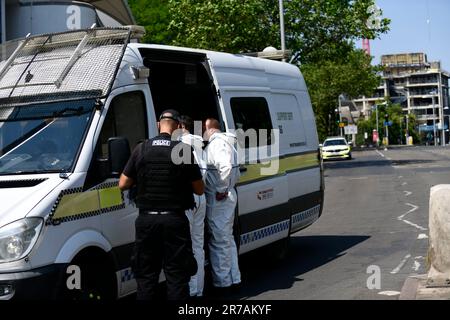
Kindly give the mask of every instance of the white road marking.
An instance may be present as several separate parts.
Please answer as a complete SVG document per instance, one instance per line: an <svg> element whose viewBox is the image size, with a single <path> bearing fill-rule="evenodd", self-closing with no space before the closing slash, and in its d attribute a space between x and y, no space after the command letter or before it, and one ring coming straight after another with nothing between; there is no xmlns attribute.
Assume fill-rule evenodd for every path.
<svg viewBox="0 0 450 320"><path fill-rule="evenodd" d="M404 204L413 208L404 214L398 217L398 220L404 220L402 219L411 213L415 211L420 207L409 203L406 203Z"/></svg>
<svg viewBox="0 0 450 320"><path fill-rule="evenodd" d="M385 158L385 155L380 152L379 150L375 150L381 157Z"/></svg>
<svg viewBox="0 0 450 320"><path fill-rule="evenodd" d="M422 256L418 256L413 259L418 260L424 259L424 257Z"/></svg>
<svg viewBox="0 0 450 320"><path fill-rule="evenodd" d="M354 180L366 180L369 178L367 177L359 177L355 178L349 178L347 179L351 181Z"/></svg>
<svg viewBox="0 0 450 320"><path fill-rule="evenodd" d="M407 220L401 220L407 224L412 226L422 231L427 231L427 228L422 227Z"/></svg>
<svg viewBox="0 0 450 320"><path fill-rule="evenodd" d="M393 158L386 157L387 160L391 161L392 159Z"/></svg>
<svg viewBox="0 0 450 320"><path fill-rule="evenodd" d="M421 265L418 261L414 261L414 267L413 265L412 269L417 272L419 269Z"/></svg>
<svg viewBox="0 0 450 320"><path fill-rule="evenodd" d="M409 185L408 184L407 182L403 182L402 185L403 186Z"/></svg>
<svg viewBox="0 0 450 320"><path fill-rule="evenodd" d="M395 296L400 295L400 292L396 291L385 291L377 293L380 295L391 296Z"/></svg>
<svg viewBox="0 0 450 320"><path fill-rule="evenodd" d="M404 204L413 208L397 218L400 221L402 221L409 225L414 227L421 231L425 231L428 229L413 223L409 221L404 219L406 216L415 211L420 207L409 203Z"/></svg>
<svg viewBox="0 0 450 320"><path fill-rule="evenodd" d="M406 197L410 196L412 193L413 192L407 191L402 191L404 192Z"/></svg>
<svg viewBox="0 0 450 320"><path fill-rule="evenodd" d="M405 257L397 267L390 272L392 274L397 274L404 266L409 259L410 257L411 259L411 254L406 255Z"/></svg>
<svg viewBox="0 0 450 320"><path fill-rule="evenodd" d="M428 236L425 234L419 234L417 239L419 240L424 239L428 239Z"/></svg>
<svg viewBox="0 0 450 320"><path fill-rule="evenodd" d="M397 177L400 179L401 179L404 177L402 176Z"/></svg>

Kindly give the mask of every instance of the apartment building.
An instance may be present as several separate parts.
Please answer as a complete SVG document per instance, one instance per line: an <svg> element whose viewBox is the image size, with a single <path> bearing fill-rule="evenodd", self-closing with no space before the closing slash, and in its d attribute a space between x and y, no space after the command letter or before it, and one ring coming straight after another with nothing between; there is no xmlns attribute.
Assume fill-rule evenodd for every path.
<svg viewBox="0 0 450 320"><path fill-rule="evenodd" d="M402 54L382 55L381 62L384 68L382 76L382 81L372 97L363 97L354 100L355 106L360 112L360 116L367 118L372 114L374 105L381 102L386 98L390 98L393 103L397 103L402 106L404 114L415 114L419 126L417 129L424 133L430 133L433 137L436 132L436 142L442 144L444 140L447 145L449 142L449 120L450 116L449 101L449 82L450 74L441 68L440 62L429 62L425 53L407 53Z"/></svg>

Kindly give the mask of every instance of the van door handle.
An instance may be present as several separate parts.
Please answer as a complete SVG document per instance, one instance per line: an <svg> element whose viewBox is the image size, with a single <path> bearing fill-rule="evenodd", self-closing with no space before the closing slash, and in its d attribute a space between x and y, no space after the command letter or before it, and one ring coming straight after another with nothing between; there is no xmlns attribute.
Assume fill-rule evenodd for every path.
<svg viewBox="0 0 450 320"><path fill-rule="evenodd" d="M239 167L239 171L242 173L243 172L247 172L248 171L247 167L246 167L242 165Z"/></svg>

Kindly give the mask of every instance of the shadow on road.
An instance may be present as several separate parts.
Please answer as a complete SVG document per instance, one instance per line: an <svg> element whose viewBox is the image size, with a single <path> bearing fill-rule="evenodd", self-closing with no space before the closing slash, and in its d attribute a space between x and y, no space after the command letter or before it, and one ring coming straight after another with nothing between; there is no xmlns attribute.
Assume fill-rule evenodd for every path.
<svg viewBox="0 0 450 320"><path fill-rule="evenodd" d="M234 299L239 299L247 297L253 297L268 291L291 288L295 282L302 281L301 275L327 264L336 259L346 254L346 251L370 238L369 236L294 236L291 240L290 250L288 255L285 259L276 261L268 261L268 253L269 247L262 248L244 255L240 258L240 266L242 274L243 285L241 291L232 297ZM295 300L296 296L291 298Z"/></svg>
<svg viewBox="0 0 450 320"><path fill-rule="evenodd" d="M395 165L393 166L398 166L418 164L427 164L437 162L434 160L387 160L381 159L383 160L379 160L355 161L356 160L350 161L340 161L324 162L324 168L327 169L334 169L332 170L341 169L357 168L368 167L381 167Z"/></svg>
<svg viewBox="0 0 450 320"><path fill-rule="evenodd" d="M392 163L392 165L399 166L405 165L422 164L427 164L434 163L437 161L435 160L393 160Z"/></svg>

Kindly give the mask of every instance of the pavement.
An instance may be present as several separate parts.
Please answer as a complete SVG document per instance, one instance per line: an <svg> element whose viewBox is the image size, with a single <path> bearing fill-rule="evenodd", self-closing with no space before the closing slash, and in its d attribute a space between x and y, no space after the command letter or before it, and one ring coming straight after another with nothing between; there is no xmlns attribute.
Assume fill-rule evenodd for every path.
<svg viewBox="0 0 450 320"><path fill-rule="evenodd" d="M399 300L450 300L450 286L445 283L431 283L426 274L424 275L412 276L407 278L405 282L400 295Z"/></svg>

